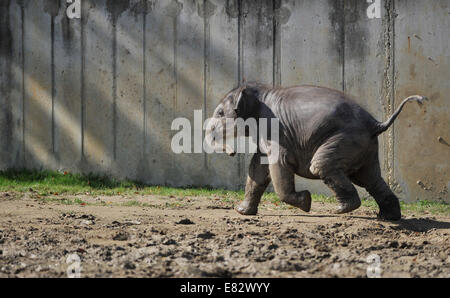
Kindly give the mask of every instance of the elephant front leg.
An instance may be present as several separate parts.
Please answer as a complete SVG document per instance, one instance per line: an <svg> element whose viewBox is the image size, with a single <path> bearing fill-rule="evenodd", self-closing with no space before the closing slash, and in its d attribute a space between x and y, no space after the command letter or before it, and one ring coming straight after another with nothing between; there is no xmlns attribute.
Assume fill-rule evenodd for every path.
<svg viewBox="0 0 450 298"><path fill-rule="evenodd" d="M234 209L239 213L245 215L256 215L261 198L268 185L270 181L269 169L267 164L261 164L260 160L261 154L255 154L252 158L249 169L249 173L247 178L245 190L245 198L243 202Z"/></svg>
<svg viewBox="0 0 450 298"><path fill-rule="evenodd" d="M295 192L295 177L294 173L279 163L275 163L270 165L270 173L272 181L275 191L280 198L281 201L291 205L297 207L306 212L309 212L311 207L311 196L310 191L306 190L299 192Z"/></svg>

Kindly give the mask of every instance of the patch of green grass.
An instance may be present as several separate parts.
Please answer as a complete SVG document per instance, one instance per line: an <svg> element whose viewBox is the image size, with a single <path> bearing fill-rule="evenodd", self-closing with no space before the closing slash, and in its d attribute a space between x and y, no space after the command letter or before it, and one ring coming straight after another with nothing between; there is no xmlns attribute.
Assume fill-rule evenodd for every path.
<svg viewBox="0 0 450 298"><path fill-rule="evenodd" d="M211 196L234 197L243 197L243 191L237 192L222 189L202 188L193 188L189 187L185 188L164 187L156 186L148 186L141 183L127 180L121 181L108 177L96 175L84 175L65 172L64 173L53 171L7 170L9 171L0 171L0 192L14 191L17 192L33 192L43 196L59 195L63 194L74 195L82 194L99 195L145 195L147 194L165 196Z"/></svg>
<svg viewBox="0 0 450 298"><path fill-rule="evenodd" d="M90 205L77 198L73 199L62 198L57 195L77 195L81 194L96 195L154 195L166 197L214 197L224 203L235 204L244 198L244 191L233 191L221 189L205 188L181 188L154 186L146 186L141 183L126 180L122 181L103 176L93 175L85 175L63 172L49 171L9 170L0 172L0 192L16 192L20 193L31 192L38 195L42 201L55 202L71 205L80 204ZM409 203L401 202L401 208L404 213L413 213L450 214L450 206L449 202L423 200ZM262 202L270 203L283 208L289 207L281 203L277 195L271 192L267 192L263 195ZM337 203L335 198L322 195L312 194L313 202ZM362 199L362 206L368 207L377 210L378 206L374 200L370 198ZM150 205L133 200L121 205L125 206L136 206L149 207ZM167 203L170 208L182 207L182 203Z"/></svg>
<svg viewBox="0 0 450 298"><path fill-rule="evenodd" d="M71 199L69 198L64 198L54 197L48 196L50 197L43 197L39 198L39 200L45 203L57 203L65 205L87 205L89 204L85 202L78 198Z"/></svg>
<svg viewBox="0 0 450 298"><path fill-rule="evenodd" d="M69 173L61 173L53 171L8 170L0 172L0 191L11 191L24 192L33 191L42 196L46 196L54 194L76 194L88 192L97 193L109 192L113 189L116 195L117 192L130 190L134 188L136 189L140 187L139 183L135 183L128 181L120 181L106 177L95 175L85 175Z"/></svg>
<svg viewBox="0 0 450 298"><path fill-rule="evenodd" d="M403 202L399 203L401 204L402 211L405 211L409 213L422 213L441 214L450 215L450 203L446 202L438 201L434 201L423 200L419 201L408 203Z"/></svg>

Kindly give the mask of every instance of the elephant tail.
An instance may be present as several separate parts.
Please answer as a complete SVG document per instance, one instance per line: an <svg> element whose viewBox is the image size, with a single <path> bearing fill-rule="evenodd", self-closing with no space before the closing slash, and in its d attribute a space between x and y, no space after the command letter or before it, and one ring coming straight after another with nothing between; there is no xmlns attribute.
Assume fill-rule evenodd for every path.
<svg viewBox="0 0 450 298"><path fill-rule="evenodd" d="M397 109L395 111L387 121L383 122L378 122L376 126L375 130L373 133L373 137L375 137L379 135L388 129L393 123L402 110L404 105L409 101L415 101L420 105L422 105L428 98L423 96L417 95L413 95L404 99Z"/></svg>

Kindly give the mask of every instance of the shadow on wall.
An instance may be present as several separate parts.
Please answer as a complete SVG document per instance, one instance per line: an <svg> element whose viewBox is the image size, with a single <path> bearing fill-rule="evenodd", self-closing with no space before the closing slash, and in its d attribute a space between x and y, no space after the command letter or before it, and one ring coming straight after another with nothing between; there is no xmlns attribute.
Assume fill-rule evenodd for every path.
<svg viewBox="0 0 450 298"><path fill-rule="evenodd" d="M144 1L127 1L119 3L110 1L83 1L83 21L66 19L64 0L57 2L40 0L36 1L8 1L7 5L3 3L2 12L9 16L11 11L22 18L22 28L14 28L12 32L2 32L2 37L9 36L18 44L23 41L24 61L17 60L13 61L8 57L1 61L11 61L11 65L4 68L23 69L24 85L23 112L3 120L11 124L11 117L24 126L15 130L19 144L20 158L15 167L63 169L79 172L107 173L120 178L136 179L149 183L175 185L224 185L228 184L216 180L215 167L210 165L205 170L204 155L176 155L171 152L170 143L173 133L170 127L173 118L181 116L192 118L194 109L204 109L203 58L203 20L198 14L200 10L195 6L181 8L181 3L174 1L152 3ZM209 47L214 53L223 57L221 64L226 69L237 67L234 60L227 61L230 55L210 42ZM2 51L2 57L12 54L13 48L11 44L6 44ZM230 73L226 85L235 86L234 73ZM78 77L71 67L81 70ZM10 28L9 19L3 28ZM80 90L74 90L73 85L79 86ZM181 32L191 36L179 36ZM8 147L2 152L11 152ZM176 36L165 36L168 32ZM66 154L65 150L70 150L71 155ZM63 88L69 88L75 95ZM238 22L230 18L229 22ZM66 71L73 76L66 76Z"/></svg>

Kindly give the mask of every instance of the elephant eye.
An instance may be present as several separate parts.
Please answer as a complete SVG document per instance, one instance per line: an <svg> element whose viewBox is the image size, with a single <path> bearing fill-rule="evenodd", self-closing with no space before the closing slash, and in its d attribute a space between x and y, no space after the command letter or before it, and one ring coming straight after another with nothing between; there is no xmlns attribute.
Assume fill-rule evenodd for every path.
<svg viewBox="0 0 450 298"><path fill-rule="evenodd" d="M224 111L221 109L217 112L218 116L222 116L220 117L224 116Z"/></svg>

